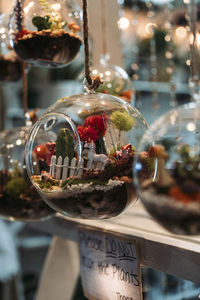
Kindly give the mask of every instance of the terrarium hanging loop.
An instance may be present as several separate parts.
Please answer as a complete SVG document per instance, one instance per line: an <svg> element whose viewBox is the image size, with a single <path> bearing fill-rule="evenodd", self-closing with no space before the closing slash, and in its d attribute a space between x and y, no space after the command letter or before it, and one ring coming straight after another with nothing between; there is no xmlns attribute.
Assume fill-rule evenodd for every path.
<svg viewBox="0 0 200 300"><path fill-rule="evenodd" d="M89 51L88 32L88 25L87 6L87 0L83 0L83 25L84 43L85 61L85 73L86 83L86 87L89 91L93 90L94 92L97 88L98 90L99 85L103 83L102 80L99 75L93 76L90 75L89 58Z"/></svg>

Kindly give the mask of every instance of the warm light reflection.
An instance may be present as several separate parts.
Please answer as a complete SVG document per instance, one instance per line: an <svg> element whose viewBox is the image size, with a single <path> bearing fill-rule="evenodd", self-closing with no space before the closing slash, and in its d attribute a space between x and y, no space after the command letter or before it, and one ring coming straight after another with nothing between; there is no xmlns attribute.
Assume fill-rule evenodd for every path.
<svg viewBox="0 0 200 300"><path fill-rule="evenodd" d="M110 83L108 83L107 86L107 88L112 88L112 84Z"/></svg>
<svg viewBox="0 0 200 300"><path fill-rule="evenodd" d="M169 34L168 33L165 37L165 41L168 42L170 42L171 38Z"/></svg>
<svg viewBox="0 0 200 300"><path fill-rule="evenodd" d="M154 23L150 23L152 22L148 23L145 27L145 30L148 35L152 35L154 31L154 29L158 26Z"/></svg>
<svg viewBox="0 0 200 300"><path fill-rule="evenodd" d="M6 29L3 27L1 28L0 29L0 34L1 34L5 33Z"/></svg>
<svg viewBox="0 0 200 300"><path fill-rule="evenodd" d="M98 70L94 69L92 72L93 75L97 75L98 74Z"/></svg>
<svg viewBox="0 0 200 300"><path fill-rule="evenodd" d="M24 8L24 12L26 15L29 11L31 7L32 8L34 6L34 2L32 1L25 7Z"/></svg>
<svg viewBox="0 0 200 300"><path fill-rule="evenodd" d="M196 130L196 124L192 122L189 122L186 127L188 131L190 131L191 132Z"/></svg>
<svg viewBox="0 0 200 300"><path fill-rule="evenodd" d="M22 140L21 139L17 139L19 140L16 140L16 145L21 145L22 144Z"/></svg>
<svg viewBox="0 0 200 300"><path fill-rule="evenodd" d="M110 76L111 74L111 72L110 71L106 71L105 74L106 76Z"/></svg>
<svg viewBox="0 0 200 300"><path fill-rule="evenodd" d="M57 11L60 10L61 6L59 3L54 3L56 4L52 4L52 6L51 6L53 10Z"/></svg>
<svg viewBox="0 0 200 300"><path fill-rule="evenodd" d="M184 39L186 37L187 33L186 29L184 27L180 26L181 27L177 27L175 31L176 37L179 39Z"/></svg>
<svg viewBox="0 0 200 300"><path fill-rule="evenodd" d="M128 18L124 17L121 17L118 22L118 27L123 30L128 28L130 24L130 20L129 22Z"/></svg>
<svg viewBox="0 0 200 300"><path fill-rule="evenodd" d="M186 65L189 66L191 65L190 59L186 60Z"/></svg>

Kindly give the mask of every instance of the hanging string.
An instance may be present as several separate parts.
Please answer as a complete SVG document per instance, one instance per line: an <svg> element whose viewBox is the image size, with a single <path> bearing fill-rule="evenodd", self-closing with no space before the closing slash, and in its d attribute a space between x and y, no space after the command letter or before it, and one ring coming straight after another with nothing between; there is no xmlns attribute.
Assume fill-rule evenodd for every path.
<svg viewBox="0 0 200 300"><path fill-rule="evenodd" d="M24 115L26 115L28 109L27 96L28 96L27 89L27 66L23 61L22 66L22 72L23 88L23 103Z"/></svg>
<svg viewBox="0 0 200 300"><path fill-rule="evenodd" d="M102 49L104 56L107 54L107 48L106 33L106 23L105 12L106 14L105 5L105 0L101 0L101 17L102 33Z"/></svg>
<svg viewBox="0 0 200 300"><path fill-rule="evenodd" d="M85 61L85 76L87 83L87 88L90 90L96 90L102 82L102 81L99 75L95 76L91 76L90 74L89 61L89 51L88 32L88 25L87 6L87 0L84 0L82 1L83 5L83 25L84 43Z"/></svg>
<svg viewBox="0 0 200 300"><path fill-rule="evenodd" d="M16 4L14 9L15 15L15 19L16 25L18 32L21 32L23 25L22 27L23 19L23 13L22 4L22 0L16 0Z"/></svg>
<svg viewBox="0 0 200 300"><path fill-rule="evenodd" d="M165 28L167 32L167 35L165 36L165 40L167 43L167 49L165 53L165 56L168 61L168 66L166 69L166 71L169 77L170 98L170 102L169 105L174 108L175 107L177 106L176 93L176 86L174 78L175 71L174 54L173 32L173 27L172 12L174 9L173 3L169 2L166 5L166 12L167 20L165 23Z"/></svg>

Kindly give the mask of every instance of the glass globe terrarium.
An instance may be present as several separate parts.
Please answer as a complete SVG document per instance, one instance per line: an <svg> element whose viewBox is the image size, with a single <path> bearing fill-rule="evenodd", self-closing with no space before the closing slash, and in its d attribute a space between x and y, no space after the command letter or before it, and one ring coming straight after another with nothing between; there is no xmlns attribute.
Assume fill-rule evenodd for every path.
<svg viewBox="0 0 200 300"><path fill-rule="evenodd" d="M80 23L81 15L80 10L73 0L60 0L56 1L52 0L45 1L41 0L23 0L25 1L17 0L14 10L11 14L10 25L10 34L12 45L18 56L26 62L36 66L61 67L68 64L76 57L79 52L82 41L79 35L80 31Z"/></svg>
<svg viewBox="0 0 200 300"><path fill-rule="evenodd" d="M50 217L55 212L50 207L46 205L34 187L31 183L27 174L25 163L25 144L31 127L23 127L17 128L1 132L0 135L0 217L10 220L25 221L38 221ZM46 152L48 152L48 149L43 147L41 150L41 157ZM43 136L38 136L39 140L41 140Z"/></svg>
<svg viewBox="0 0 200 300"><path fill-rule="evenodd" d="M134 164L135 181L138 185L138 194L144 205L150 214L162 225L169 230L177 234L200 234L200 106L192 103L169 112L153 123L151 127L147 130L142 139L139 147L139 151L145 150L148 157L149 163L152 167L152 175L144 180L142 175L143 171L143 167L137 157Z"/></svg>
<svg viewBox="0 0 200 300"><path fill-rule="evenodd" d="M110 65L109 60L110 57L108 53L107 55L102 55L99 64L91 66L91 75L94 76L99 75L103 82L96 91L97 92L108 94L119 97L128 102L133 104L134 106L134 93L132 83L126 71L119 66L117 65L111 64ZM85 76L82 74L78 77L82 78Z"/></svg>
<svg viewBox="0 0 200 300"><path fill-rule="evenodd" d="M1 13L3 14L0 14L0 81L16 81L20 79L22 75L22 63L10 46L8 35L7 25L8 19L7 21L7 16L5 13Z"/></svg>
<svg viewBox="0 0 200 300"><path fill-rule="evenodd" d="M99 218L107 218L117 216L136 200L136 194L132 184L132 163L140 138L148 126L137 110L124 101L114 96L98 93L92 93L72 96L67 98L62 98L49 108L42 118L34 125L27 142L27 168L30 178L42 197L51 207L67 216L92 219ZM39 146L37 142L37 136L39 133L46 134L44 144L55 142L54 154L51 158L50 163L45 160L45 165L39 168L41 158L34 154L34 150ZM56 134L56 138L52 141L49 136L51 132ZM68 117L68 122L60 121Z"/></svg>

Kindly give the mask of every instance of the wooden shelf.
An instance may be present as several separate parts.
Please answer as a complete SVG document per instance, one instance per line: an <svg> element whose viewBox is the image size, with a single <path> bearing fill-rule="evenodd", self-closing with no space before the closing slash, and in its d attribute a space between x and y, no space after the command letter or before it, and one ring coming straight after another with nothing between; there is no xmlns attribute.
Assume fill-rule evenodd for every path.
<svg viewBox="0 0 200 300"><path fill-rule="evenodd" d="M200 283L200 236L179 236L172 234L164 229L155 222L144 209L139 200L135 205L134 205L125 213L118 217L106 220L87 220L67 218L58 213L52 218L42 222L29 224L35 229L73 241L78 241L78 232L79 228L92 229L99 231L104 231L114 235L120 235L138 240L141 254L142 265L148 267L170 274L177 276L183 279L192 281L196 283Z"/></svg>

